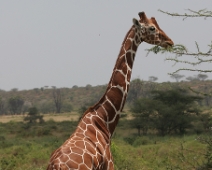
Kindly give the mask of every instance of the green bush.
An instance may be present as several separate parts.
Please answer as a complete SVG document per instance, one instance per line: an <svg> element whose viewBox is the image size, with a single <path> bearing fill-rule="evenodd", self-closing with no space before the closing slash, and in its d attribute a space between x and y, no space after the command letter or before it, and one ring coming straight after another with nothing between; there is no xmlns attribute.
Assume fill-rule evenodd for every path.
<svg viewBox="0 0 212 170"><path fill-rule="evenodd" d="M151 144L152 143L150 139L148 137L144 136L142 137L137 137L134 141L132 145L135 147L137 147L143 145Z"/></svg>
<svg viewBox="0 0 212 170"><path fill-rule="evenodd" d="M125 142L131 145L133 145L134 141L135 141L136 137L125 137L124 140Z"/></svg>
<svg viewBox="0 0 212 170"><path fill-rule="evenodd" d="M0 142L4 142L5 141L5 137L1 135L0 138Z"/></svg>
<svg viewBox="0 0 212 170"><path fill-rule="evenodd" d="M13 170L13 169L16 165L17 162L15 160L13 156L8 157L10 158L6 158L4 157L0 159L0 170Z"/></svg>
<svg viewBox="0 0 212 170"><path fill-rule="evenodd" d="M125 151L122 147L119 147L120 141L116 144L116 142L112 142L111 147L111 151L114 159L115 169L116 170L128 170L129 168L129 170L133 169L131 170L140 169L139 164L136 163L136 159L134 159L132 155L129 153L130 151L127 153L125 153L126 149ZM123 146L123 142L122 145L120 146ZM127 145L125 144L124 144L125 146ZM129 149L129 146L128 147Z"/></svg>
<svg viewBox="0 0 212 170"><path fill-rule="evenodd" d="M40 136L49 135L51 134L51 130L48 128L40 127L42 128L38 128L36 131L36 136Z"/></svg>
<svg viewBox="0 0 212 170"><path fill-rule="evenodd" d="M207 145L207 149L205 155L206 160L202 165L198 167L198 170L208 170L212 169L212 140L211 133L209 133L209 134L205 136L201 136L197 138L199 142L200 141L202 143Z"/></svg>

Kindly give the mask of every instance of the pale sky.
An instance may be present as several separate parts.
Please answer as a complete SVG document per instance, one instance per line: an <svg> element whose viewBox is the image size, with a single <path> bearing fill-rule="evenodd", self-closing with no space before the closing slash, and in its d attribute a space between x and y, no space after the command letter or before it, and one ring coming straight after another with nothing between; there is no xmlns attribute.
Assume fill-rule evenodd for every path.
<svg viewBox="0 0 212 170"><path fill-rule="evenodd" d="M176 44L184 44L191 51L196 51L195 44L197 40L202 51L206 51L212 39L212 18L205 20L202 18L195 19L189 18L184 21L180 18L168 16L158 11L158 9L171 12L185 13L188 8L195 10L206 8L211 11L212 1L206 0L186 0L176 1L164 0L156 1L136 0L96 1L92 0L88 1L54 0L0 0L0 89L9 90L16 87L20 90L38 88L46 86L67 87L71 88L73 85L82 86L89 84L93 86L107 84L109 80L124 37L132 25L132 19L135 18L139 19L138 12L144 11L148 17L155 17L160 26L173 41ZM148 80L150 76L158 77L158 82L175 81L167 74L185 66L178 64L173 67L173 62L164 61L168 54L150 54L147 58L145 49L152 47L150 44L142 43L139 47L133 68L132 78L139 78L143 80ZM199 72L178 72L186 77L196 75ZM212 63L208 64L202 65L194 68L208 69L212 69ZM209 79L212 79L211 73L208 73ZM188 58L192 61L192 56Z"/></svg>

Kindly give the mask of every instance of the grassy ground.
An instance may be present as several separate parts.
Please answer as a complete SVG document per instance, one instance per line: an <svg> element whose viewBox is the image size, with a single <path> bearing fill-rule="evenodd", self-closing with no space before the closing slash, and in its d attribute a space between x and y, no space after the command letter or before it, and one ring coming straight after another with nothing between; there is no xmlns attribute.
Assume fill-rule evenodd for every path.
<svg viewBox="0 0 212 170"><path fill-rule="evenodd" d="M154 135L139 137L137 137L133 134L137 131L129 128L127 120L122 120L117 128L113 139L111 148L113 153L116 169L117 170L169 170L191 170L202 165L205 161L204 154L206 151L206 146L196 140L197 135L181 136L169 136L161 137ZM51 153L63 143L75 129L77 123L73 118L71 122L66 120L71 118L65 114L58 116L54 116L54 121L51 115L46 115L46 122L42 124L29 125L20 121L19 116L15 120L4 123L0 123L0 170L42 170L46 169Z"/></svg>
<svg viewBox="0 0 212 170"><path fill-rule="evenodd" d="M196 168L203 164L204 162L205 145L201 144L195 140L195 136L185 136L184 138L172 137L166 137L165 139L161 137L157 138L158 144L153 144L151 137L141 137L136 140L145 141L146 144L141 144L137 146L128 145L122 141L118 140L114 140L114 143L117 148L118 155L115 152L114 156L117 169L133 169L156 170L191 170Z"/></svg>

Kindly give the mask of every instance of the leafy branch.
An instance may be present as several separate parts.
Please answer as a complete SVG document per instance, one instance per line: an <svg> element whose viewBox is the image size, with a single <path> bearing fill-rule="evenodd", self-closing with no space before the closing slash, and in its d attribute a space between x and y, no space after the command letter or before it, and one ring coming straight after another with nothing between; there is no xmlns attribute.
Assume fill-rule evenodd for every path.
<svg viewBox="0 0 212 170"><path fill-rule="evenodd" d="M157 10L165 14L172 16L184 17L183 20L184 20L189 17L204 17L205 19L209 17L212 17L212 11L208 11L207 9L202 9L198 11L190 10L192 9L188 9L186 10L190 12L188 14L186 13L182 14L174 13L166 12L162 10L158 9L160 10Z"/></svg>
<svg viewBox="0 0 212 170"><path fill-rule="evenodd" d="M181 63L188 64L194 66L198 65L202 63L207 63L212 62L212 41L210 45L209 44L209 49L207 52L203 52L201 51L197 42L195 42L197 52L189 52L185 46L181 44L177 44L172 47L170 47L166 49L159 46L155 46L149 49L146 49L147 53L146 57L147 56L152 52L156 54L159 53L170 53L174 54L174 57L169 57L164 60L176 62L173 64L176 65L177 63ZM212 70L204 70L196 69L184 68L180 68L172 73L168 73L171 75L175 74L180 71L185 70L183 71L188 71L207 72L212 72ZM196 59L196 61L192 62L185 60L179 58L183 56L190 56Z"/></svg>

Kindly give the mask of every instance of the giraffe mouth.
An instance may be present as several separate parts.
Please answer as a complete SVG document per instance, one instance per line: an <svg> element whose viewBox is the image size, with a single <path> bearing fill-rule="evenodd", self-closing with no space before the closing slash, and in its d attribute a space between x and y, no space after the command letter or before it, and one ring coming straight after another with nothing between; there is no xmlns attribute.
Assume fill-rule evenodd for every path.
<svg viewBox="0 0 212 170"><path fill-rule="evenodd" d="M172 40L168 41L166 41L161 44L162 47L167 48L172 47L174 44Z"/></svg>

